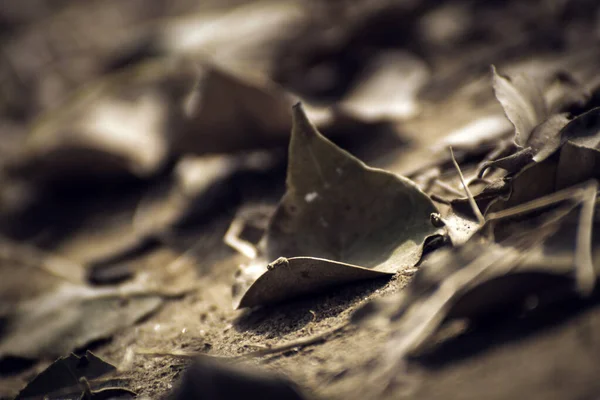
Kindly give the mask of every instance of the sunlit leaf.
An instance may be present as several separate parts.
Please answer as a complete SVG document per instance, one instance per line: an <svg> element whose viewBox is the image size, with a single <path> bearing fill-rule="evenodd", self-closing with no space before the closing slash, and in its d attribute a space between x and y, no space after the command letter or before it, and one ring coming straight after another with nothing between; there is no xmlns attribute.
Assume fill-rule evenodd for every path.
<svg viewBox="0 0 600 400"><path fill-rule="evenodd" d="M18 154L11 168L17 173L35 177L64 179L69 176L85 176L122 174L127 173L143 177L154 174L167 160L171 130L175 128L173 118L182 117L181 102L191 90L197 73L193 65L187 60L166 60L162 59L145 63L100 79L87 85L71 96L65 104L41 117L32 128L26 140L22 154Z"/></svg>
<svg viewBox="0 0 600 400"><path fill-rule="evenodd" d="M431 223L431 214L438 212L430 199L410 180L382 170L371 168L338 147L322 136L308 120L299 104L294 109L294 118L288 167L287 190L270 222L269 228L263 240L266 260L284 257L291 261L293 273L307 269L316 287L316 280L334 283L333 270L341 271L345 268L356 269L361 276L369 275L363 269L373 270L375 276L382 273L393 274L404 268L412 267L420 260L425 240L440 230ZM291 279L276 278L286 271L285 267L268 269L255 284L266 288L250 288L248 293L267 293L271 291L274 298L281 300L281 293L301 291L293 288L295 282ZM315 268L317 263L323 263L322 268ZM348 281L345 277L340 272L340 279ZM268 302L266 296L262 295L263 302ZM242 296L239 304L246 303ZM320 271L321 278L314 275Z"/></svg>
<svg viewBox="0 0 600 400"><path fill-rule="evenodd" d="M534 128L545 120L549 116L542 89L539 84L527 76L523 75L517 75L510 78L500 75L492 66L494 92L498 101L502 104L505 113L507 117L515 127L515 143L521 147L525 147L530 135Z"/></svg>
<svg viewBox="0 0 600 400"><path fill-rule="evenodd" d="M416 98L420 89L428 82L429 72L426 64L415 56L404 52L389 52L381 55L371 61L362 75L357 78L358 84L350 93L343 98L340 104L341 109L358 119L369 122L390 121L396 121L416 116L420 110L420 104Z"/></svg>

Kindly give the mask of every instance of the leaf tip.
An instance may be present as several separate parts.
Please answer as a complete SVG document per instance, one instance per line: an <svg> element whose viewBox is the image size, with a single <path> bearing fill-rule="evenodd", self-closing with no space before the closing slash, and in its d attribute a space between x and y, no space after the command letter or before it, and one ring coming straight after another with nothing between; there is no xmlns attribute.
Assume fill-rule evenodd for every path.
<svg viewBox="0 0 600 400"><path fill-rule="evenodd" d="M292 108L292 136L301 135L309 136L311 135L315 136L319 134L316 128L310 121L307 116L303 106L301 102L297 102Z"/></svg>

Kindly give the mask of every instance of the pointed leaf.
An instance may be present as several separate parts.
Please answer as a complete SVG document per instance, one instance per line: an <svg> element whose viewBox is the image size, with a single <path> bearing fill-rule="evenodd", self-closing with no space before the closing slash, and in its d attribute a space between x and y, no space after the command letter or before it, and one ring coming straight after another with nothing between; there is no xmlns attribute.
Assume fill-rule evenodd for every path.
<svg viewBox="0 0 600 400"><path fill-rule="evenodd" d="M316 268L316 263L321 264L322 268L335 268L340 280L346 281L357 273L361 276L376 276L381 273L393 274L401 269L414 266L420 260L425 240L440 230L430 222L430 216L437 211L431 200L410 180L379 169L369 167L322 136L308 120L300 104L294 107L294 117L287 176L287 190L270 222L268 230L263 240L266 259L301 257L305 264L310 257L310 268ZM279 275L270 270L265 273L265 279L258 279L254 285L275 285L276 280L266 275L280 276L283 281L287 275ZM325 284L319 285L314 281L315 287L332 284L335 280L326 271L320 274ZM280 291L267 288L250 288L253 292L276 293ZM359 272L340 272L345 268L360 268ZM373 274L363 273L364 268L378 272ZM294 261L294 265L300 267L300 261Z"/></svg>
<svg viewBox="0 0 600 400"><path fill-rule="evenodd" d="M80 357L74 354L65 357L61 357L55 361L47 368L35 377L18 395L15 399L41 398L51 393L67 387L76 386L80 378L84 377L89 380L95 379L116 371L116 367L106 362L89 351L86 354Z"/></svg>
<svg viewBox="0 0 600 400"><path fill-rule="evenodd" d="M492 66L493 82L493 86L496 97L501 104L507 117L515 127L515 143L521 147L525 147L530 135L534 128L545 120L548 115L547 107L542 90L538 84L530 78L524 75L517 75L510 78L499 74L494 66Z"/></svg>
<svg viewBox="0 0 600 400"><path fill-rule="evenodd" d="M323 258L393 273L402 268L413 266L421 257L422 245L426 237L434 234L438 230L430 222L430 215L437 211L430 199L410 180L379 169L371 168L338 147L322 136L307 119L300 105L294 107L294 127L291 140L286 193L283 197L272 219L265 239L268 258L303 256Z"/></svg>

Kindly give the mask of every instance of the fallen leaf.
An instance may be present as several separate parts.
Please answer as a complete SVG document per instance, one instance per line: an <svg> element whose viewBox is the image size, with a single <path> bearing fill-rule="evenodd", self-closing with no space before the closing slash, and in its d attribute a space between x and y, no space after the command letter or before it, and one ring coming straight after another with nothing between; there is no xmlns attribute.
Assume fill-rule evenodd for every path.
<svg viewBox="0 0 600 400"><path fill-rule="evenodd" d="M430 215L437 211L430 199L410 180L385 171L367 166L323 137L308 120L299 104L294 109L294 127L290 144L290 154L288 166L287 189L271 221L265 240L268 254L288 257L308 254L312 256L345 262L392 273L403 267L412 266L420 259L423 241L438 230L430 223Z"/></svg>
<svg viewBox="0 0 600 400"><path fill-rule="evenodd" d="M200 154L266 147L285 141L290 127L290 115L289 108L293 101L292 97L272 83L245 81L234 75L207 63L202 71L195 90L188 100L185 123L181 130L174 137L173 144L175 152Z"/></svg>
<svg viewBox="0 0 600 400"><path fill-rule="evenodd" d="M438 212L430 199L410 180L379 169L371 168L324 138L308 120L300 104L294 106L294 118L288 166L287 190L272 218L263 240L263 258L272 260L278 257L286 257L293 273L308 272L309 280L316 286L319 278L328 283L334 283L330 272L350 269L343 274L338 272L340 279L349 280L352 273L362 277L396 273L404 268L412 267L420 260L425 239L442 231L431 223L431 215ZM294 293L305 289L295 289L293 279L281 279L285 266L265 270L263 275L244 293L238 293L234 302L237 306L251 302L244 297L250 293L260 293L261 301L267 303L269 290L274 299L283 300L282 293ZM266 288L253 287L267 284Z"/></svg>
<svg viewBox="0 0 600 400"><path fill-rule="evenodd" d="M506 116L511 122L515 128L515 144L525 148L530 135L534 128L544 121L548 116L548 110L540 84L527 76L522 74L516 74L510 78L499 74L494 66L492 66L493 82L493 86L496 97L503 107Z"/></svg>
<svg viewBox="0 0 600 400"><path fill-rule="evenodd" d="M571 123L568 113L558 113L575 105L581 106L589 97L585 90L566 73L557 73L552 76L551 82L544 85L541 78L537 80L524 74L519 74L511 79L501 76L492 68L493 76L494 90L496 97L503 107L505 114L515 128L514 142L520 149L513 154L484 163L479 172L480 177L490 166L504 169L510 173L516 173L531 162L542 162L560 148L574 132L573 126L577 125Z"/></svg>
<svg viewBox="0 0 600 400"><path fill-rule="evenodd" d="M281 160L279 154L258 151L229 155L185 156L177 164L167 185L151 192L143 198L138 207L133 221L134 229L139 237L145 237L151 235L158 236L195 217L205 215L213 209L216 203L235 190L235 183L233 179L238 175L253 173L264 173L276 167Z"/></svg>
<svg viewBox="0 0 600 400"><path fill-rule="evenodd" d="M10 289L1 292L2 306L0 310L3 321L3 328L0 334L0 358L11 356L32 359L57 357L82 347L95 340L109 337L116 332L131 325L158 308L162 303L165 296L170 296L139 282L133 282L127 286L95 288L85 284L83 266L78 267L82 270L72 274L67 268L58 274L56 268L63 266L39 261L39 258L29 258L25 252L12 253L8 259L4 253L0 265L0 281Z"/></svg>
<svg viewBox="0 0 600 400"><path fill-rule="evenodd" d="M499 242L491 242L481 234L475 236L462 246L436 253L422 266L409 286L393 298L381 301L380 306L373 305L357 314L357 320L372 319L379 323L389 323L395 331L385 355L392 362L396 362L406 356L420 355L444 321L460 318L474 319L511 305L520 308L528 296L545 296L558 301L566 293L587 295L595 285L599 269L592 265L591 250L591 234L597 184L593 182L578 187L565 190L492 216L487 226ZM565 222L570 223L572 214L576 216L575 232L563 229ZM502 217L520 217L517 223L513 219L502 225ZM523 220L525 213L530 218Z"/></svg>
<svg viewBox="0 0 600 400"><path fill-rule="evenodd" d="M72 175L89 177L95 175L129 174L144 177L154 174L164 163L169 153L169 136L174 128L173 122L176 116L182 117L181 103L191 89L196 73L194 66L187 60L168 60L160 59L139 65L103 78L84 87L71 96L69 100L59 108L44 115L34 124L25 142L22 153L15 156L9 170L16 174L45 179L63 179Z"/></svg>
<svg viewBox="0 0 600 400"><path fill-rule="evenodd" d="M404 52L396 51L379 54L373 58L366 67L364 72L356 78L358 84L343 98L339 104L340 109L358 119L367 122L398 121L416 116L420 110L420 105L417 99L418 92L428 81L430 73L426 64L414 55Z"/></svg>
<svg viewBox="0 0 600 400"><path fill-rule="evenodd" d="M240 269L241 273L237 276L233 289L234 308L252 307L281 302L289 299L316 292L338 285L363 280L389 276L389 273L325 259L309 257L298 257L286 258L282 257L269 264L263 259L254 260L251 265L247 265Z"/></svg>
<svg viewBox="0 0 600 400"><path fill-rule="evenodd" d="M556 183L557 188L564 188L589 179L600 177L598 173L600 165L600 108L595 108L575 118L568 126L569 131L564 134L566 142L562 147L560 153L557 170Z"/></svg>
<svg viewBox="0 0 600 400"><path fill-rule="evenodd" d="M44 370L40 373L19 392L16 399L79 399L81 391L79 385L79 379L84 378L95 386L94 380L116 372L116 367L108 363L95 355L88 350L84 355L80 357L74 354L64 357L60 357ZM125 389L119 388L112 388L119 390L121 395ZM103 386L112 382L110 381L102 382ZM119 380L116 377L114 381Z"/></svg>
<svg viewBox="0 0 600 400"><path fill-rule="evenodd" d="M558 134L541 135L531 134L535 139L537 152L531 153L531 157L526 160L523 156L528 148L511 156L488 163L487 166L500 167L513 172L513 176L508 176L493 182L476 196L476 200L484 205L481 209L488 211L497 211L504 208L509 208L522 203L583 182L590 179L599 177L596 166L600 161L597 148L600 141L600 123L598 119L600 108L596 108L574 118L561 128ZM464 212L467 199L457 199L452 202L453 206ZM541 128L548 124L552 126L554 118L562 119L560 114L552 117L536 129ZM555 131L556 126L550 130Z"/></svg>
<svg viewBox="0 0 600 400"><path fill-rule="evenodd" d="M199 357L187 368L180 382L170 395L170 399L181 400L196 398L211 400L226 400L244 398L259 398L267 400L277 400L281 399L300 400L305 398L295 384L282 376L266 373L254 367L243 367L239 365L230 365L205 357Z"/></svg>

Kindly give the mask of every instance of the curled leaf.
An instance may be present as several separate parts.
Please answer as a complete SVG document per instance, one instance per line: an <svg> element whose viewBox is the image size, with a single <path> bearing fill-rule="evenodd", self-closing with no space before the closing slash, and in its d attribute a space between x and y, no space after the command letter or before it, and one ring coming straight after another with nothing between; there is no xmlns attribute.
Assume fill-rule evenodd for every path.
<svg viewBox="0 0 600 400"><path fill-rule="evenodd" d="M516 75L510 78L499 74L494 66L492 66L493 82L493 86L496 97L503 107L506 116L511 122L515 128L515 143L521 147L525 147L530 135L534 128L544 121L548 117L548 112L542 89L538 83L527 76L522 74Z"/></svg>
<svg viewBox="0 0 600 400"><path fill-rule="evenodd" d="M282 257L267 265L263 260L254 263L252 268L245 268L249 271L242 277L238 276L233 288L234 308L252 307L272 303L281 302L291 298L320 291L336 285L374 278L389 276L388 273L330 260L308 257L298 257L286 258Z"/></svg>
<svg viewBox="0 0 600 400"><path fill-rule="evenodd" d="M483 163L480 172L481 177L488 167L495 167L504 169L511 174L519 171L531 162L542 162L558 150L574 133L574 126L570 121L568 114L555 112L562 111L573 105L582 105L590 96L566 73L556 73L550 83L542 90L543 84L524 74L518 75L512 79L500 76L493 67L494 90L498 100L502 105L506 115L515 127L515 143L522 148L514 154L491 161Z"/></svg>
<svg viewBox="0 0 600 400"><path fill-rule="evenodd" d="M545 126L552 125L554 119L561 120L561 114L553 116L535 129L531 137L536 145L522 150L510 156L488 163L487 166L494 166L503 168L515 174L493 183L475 198L488 201L491 210L498 210L502 208L508 208L567 187L600 177L597 166L600 165L599 147L600 139L600 108L595 108L574 118L561 128L558 134L542 135L536 135L536 131L542 132ZM510 190L510 194L505 198L506 202L497 202L501 197L494 198L494 186L501 189L504 183ZM492 207L493 202L497 205Z"/></svg>
<svg viewBox="0 0 600 400"><path fill-rule="evenodd" d="M269 227L263 241L266 260L280 257L301 258L293 262L300 272L304 268L316 271L319 263L323 271L319 275L328 286L336 281L328 270L360 269L360 276L387 274L393 274L404 268L412 267L420 260L426 238L435 234L440 230L431 223L430 216L437 211L431 200L410 180L379 169L369 167L322 136L308 120L300 104L293 108L294 117L287 176L287 190L270 222ZM279 294L287 291L291 294L296 292L294 280L280 278L286 268L268 270L253 284L266 288L250 287L246 293L271 293L273 300L283 300ZM339 273L340 280L348 280L347 276L354 275L355 271ZM363 269L372 270L373 274L364 274ZM261 296L263 302L269 302L268 296ZM238 304L245 304L244 294Z"/></svg>
<svg viewBox="0 0 600 400"><path fill-rule="evenodd" d="M488 225L499 242L491 243L478 234L462 246L435 254L421 268L409 286L394 299L389 299L359 314L360 318L369 317L392 324L395 332L387 353L393 363L408 355L419 355L444 321L454 318L475 319L511 305L521 308L527 296L544 294L555 300L566 293L574 294L577 288L582 295L588 294L595 284L598 271L592 264L591 251L591 238L593 215L597 187L596 182L576 187L491 216ZM520 216L518 222L509 219L503 224L501 219ZM576 224L572 226L572 216L576 217ZM523 220L525 213L529 217Z"/></svg>

